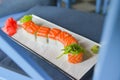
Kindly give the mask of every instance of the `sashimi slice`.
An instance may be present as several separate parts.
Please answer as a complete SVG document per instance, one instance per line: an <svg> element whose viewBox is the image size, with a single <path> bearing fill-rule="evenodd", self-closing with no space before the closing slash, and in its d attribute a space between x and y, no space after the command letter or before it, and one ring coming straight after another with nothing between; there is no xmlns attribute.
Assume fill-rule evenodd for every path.
<svg viewBox="0 0 120 80"><path fill-rule="evenodd" d="M22 27L25 29L32 24L34 23L31 21L29 21L24 23L23 22Z"/></svg>
<svg viewBox="0 0 120 80"><path fill-rule="evenodd" d="M38 30L40 27L41 26L36 25L34 22L30 21L23 23L22 26L26 31L32 34L35 34Z"/></svg>
<svg viewBox="0 0 120 80"><path fill-rule="evenodd" d="M63 42L66 37L72 36L70 34L64 31L60 31L62 32L56 36L56 40L60 41L62 44Z"/></svg>
<svg viewBox="0 0 120 80"><path fill-rule="evenodd" d="M74 37L70 36L68 37L66 37L63 42L64 46L67 46L72 44L77 43L77 41Z"/></svg>
<svg viewBox="0 0 120 80"><path fill-rule="evenodd" d="M63 52L64 50L63 54L62 54L56 58L58 59L64 55L66 55L67 53L68 57L68 62L75 64L78 63L82 62L83 60L84 49L78 44L76 43L72 43L74 44L71 44L67 46L64 47Z"/></svg>
<svg viewBox="0 0 120 80"><path fill-rule="evenodd" d="M56 39L56 37L61 31L61 30L56 28L52 28L49 33L48 36L49 38Z"/></svg>
<svg viewBox="0 0 120 80"><path fill-rule="evenodd" d="M78 54L73 54L69 53L68 56L68 62L73 63L74 64L79 63L83 61L83 53L82 52Z"/></svg>
<svg viewBox="0 0 120 80"><path fill-rule="evenodd" d="M42 26L38 29L37 36L47 37L50 30L50 28L45 26Z"/></svg>

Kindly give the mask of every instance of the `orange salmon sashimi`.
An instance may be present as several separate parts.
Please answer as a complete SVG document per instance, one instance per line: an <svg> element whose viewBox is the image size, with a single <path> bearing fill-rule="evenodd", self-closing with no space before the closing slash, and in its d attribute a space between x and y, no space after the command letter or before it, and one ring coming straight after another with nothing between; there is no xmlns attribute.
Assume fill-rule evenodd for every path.
<svg viewBox="0 0 120 80"><path fill-rule="evenodd" d="M38 31L37 34L37 36L47 37L49 32L50 32L50 28L45 26L41 26Z"/></svg>
<svg viewBox="0 0 120 80"><path fill-rule="evenodd" d="M64 55L66 55L67 53L68 58L68 62L71 63L75 64L78 63L82 62L83 60L84 53L84 49L78 44L77 43L73 43L69 45L64 47L63 51L64 51L61 55L56 58L58 59Z"/></svg>
<svg viewBox="0 0 120 80"><path fill-rule="evenodd" d="M56 28L52 28L49 33L48 36L49 38L56 39L56 37L61 31L61 30Z"/></svg>
<svg viewBox="0 0 120 80"><path fill-rule="evenodd" d="M26 31L32 34L36 34L34 33L38 31L37 30L41 27L37 25L34 23L35 22L29 21L24 23L23 22L22 26Z"/></svg>
<svg viewBox="0 0 120 80"><path fill-rule="evenodd" d="M62 44L64 40L66 37L72 36L70 34L64 31L61 31L60 35L59 33L57 37L56 35L56 40L60 41Z"/></svg>
<svg viewBox="0 0 120 80"><path fill-rule="evenodd" d="M35 22L30 21L23 23L22 26L25 30L28 26L35 24L33 23Z"/></svg>
<svg viewBox="0 0 120 80"><path fill-rule="evenodd" d="M74 37L70 36L69 36L65 38L63 42L64 46L67 46L72 44L77 43L77 41Z"/></svg>
<svg viewBox="0 0 120 80"><path fill-rule="evenodd" d="M69 53L68 56L68 62L73 63L74 64L79 63L83 61L83 53L82 52L78 54L73 54Z"/></svg>

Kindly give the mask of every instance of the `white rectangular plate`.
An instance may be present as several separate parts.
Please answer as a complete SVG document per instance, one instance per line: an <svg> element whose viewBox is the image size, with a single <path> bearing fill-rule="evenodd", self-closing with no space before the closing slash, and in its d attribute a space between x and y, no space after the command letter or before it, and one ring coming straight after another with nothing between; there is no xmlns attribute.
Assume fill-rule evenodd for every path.
<svg viewBox="0 0 120 80"><path fill-rule="evenodd" d="M100 45L86 38L74 33L63 28L50 22L43 19L34 15L32 15L33 17L33 19L32 19L35 23L40 24L47 26L51 28L55 27L68 32L74 36L79 42L79 44L83 46L86 50L85 57L84 56L84 61L82 63L74 64L68 63L67 59L67 55L60 58L61 59L57 59L55 58L61 54L61 49L63 48L62 44L59 43L59 42L52 40L51 39L49 43L47 43L43 42L44 41L46 41L43 39L42 43L39 39L40 39L39 37L36 41L33 35L27 33L21 28L19 28L17 32L17 33L12 37L16 40L29 48L34 51L38 54L46 59L58 67L62 70L70 75L76 79L81 79L83 75L89 71L94 65L95 64L97 59L97 55L95 55L90 51L92 50L90 50L93 45Z"/></svg>

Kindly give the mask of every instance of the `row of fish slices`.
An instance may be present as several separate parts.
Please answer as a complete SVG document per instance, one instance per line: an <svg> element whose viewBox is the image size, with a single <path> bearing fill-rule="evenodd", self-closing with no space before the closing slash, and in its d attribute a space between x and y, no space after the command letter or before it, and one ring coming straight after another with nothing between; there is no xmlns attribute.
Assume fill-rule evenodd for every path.
<svg viewBox="0 0 120 80"><path fill-rule="evenodd" d="M50 28L46 26L38 25L33 22L34 21L29 21L24 23L23 22L22 27L29 33L34 34L41 37L51 38L52 39L57 40L64 44L64 46L67 46L74 43L77 43L77 40L70 34L67 32L59 30L61 29L55 28Z"/></svg>

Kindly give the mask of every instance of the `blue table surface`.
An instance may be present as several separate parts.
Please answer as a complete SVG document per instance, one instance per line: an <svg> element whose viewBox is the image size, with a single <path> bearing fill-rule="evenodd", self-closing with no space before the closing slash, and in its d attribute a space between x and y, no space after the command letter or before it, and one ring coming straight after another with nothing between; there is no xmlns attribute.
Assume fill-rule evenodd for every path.
<svg viewBox="0 0 120 80"><path fill-rule="evenodd" d="M97 42L100 42L101 35L102 31L104 18L102 16L95 14L91 13L87 13L74 10L67 9L63 8L50 7L50 6L48 7L36 6L24 13L25 14L34 14L49 21L61 26L62 27L63 27L74 32L86 37ZM42 67L49 75L53 77L54 80L64 80L62 79L66 80L70 80L71 79L66 76L56 68L47 63L47 61L46 61L31 53L32 54L30 54L32 58L36 60L41 67L42 65ZM25 75L28 75L23 72L25 71L23 71L6 55L0 50L0 65L7 68L12 69L14 71L18 72ZM92 69L80 80L91 80L93 71L93 67ZM56 75L54 74L55 72L56 74ZM18 16L17 18L19 18ZM22 14L23 16L23 13Z"/></svg>

